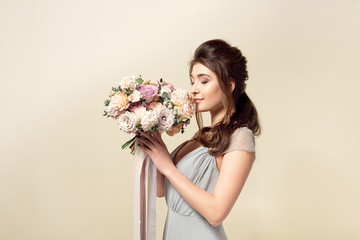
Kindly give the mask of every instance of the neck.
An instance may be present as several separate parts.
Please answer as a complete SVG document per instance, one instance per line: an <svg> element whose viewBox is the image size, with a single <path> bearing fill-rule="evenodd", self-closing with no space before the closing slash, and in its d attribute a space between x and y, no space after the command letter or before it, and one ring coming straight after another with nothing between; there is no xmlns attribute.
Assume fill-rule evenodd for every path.
<svg viewBox="0 0 360 240"><path fill-rule="evenodd" d="M222 108L216 111L216 110L210 112L211 118L211 127L212 127L217 123L221 121L224 117L226 113L226 109L227 108L223 107ZM235 106L231 109L233 109L232 112L233 114L235 111Z"/></svg>

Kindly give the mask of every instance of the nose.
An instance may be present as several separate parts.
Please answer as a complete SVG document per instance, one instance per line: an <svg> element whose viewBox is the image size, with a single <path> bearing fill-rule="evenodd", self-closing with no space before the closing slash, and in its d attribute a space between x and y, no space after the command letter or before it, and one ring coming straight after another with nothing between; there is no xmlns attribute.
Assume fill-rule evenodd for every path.
<svg viewBox="0 0 360 240"><path fill-rule="evenodd" d="M199 91L198 86L196 81L192 86L191 90L191 94L195 95L195 94L199 93Z"/></svg>

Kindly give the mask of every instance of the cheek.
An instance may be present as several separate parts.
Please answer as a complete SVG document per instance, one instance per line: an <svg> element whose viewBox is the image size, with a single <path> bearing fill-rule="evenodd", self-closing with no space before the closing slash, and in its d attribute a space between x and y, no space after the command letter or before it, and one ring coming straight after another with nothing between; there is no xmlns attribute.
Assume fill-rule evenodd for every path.
<svg viewBox="0 0 360 240"><path fill-rule="evenodd" d="M222 105L224 100L224 95L219 86L212 86L207 89L207 99L209 100L208 102L212 104L210 105L217 105L221 103Z"/></svg>

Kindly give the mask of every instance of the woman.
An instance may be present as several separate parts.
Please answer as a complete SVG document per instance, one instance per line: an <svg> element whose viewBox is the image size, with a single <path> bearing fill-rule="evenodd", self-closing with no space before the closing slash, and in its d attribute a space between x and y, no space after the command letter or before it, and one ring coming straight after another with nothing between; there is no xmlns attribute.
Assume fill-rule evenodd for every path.
<svg viewBox="0 0 360 240"><path fill-rule="evenodd" d="M245 82L248 78L246 66L247 61L238 48L232 47L223 40L216 39L205 42L198 47L190 64L191 93L196 103L196 117L199 129L193 138L183 143L170 154L159 133L152 136L143 133L139 134L140 148L151 157L158 170L158 197L165 196L169 208L164 231L163 238L169 240L184 239L188 240L195 239L227 239L222 224L234 205L247 179L255 159L255 148L254 135L260 135L260 126L255 106L245 92ZM202 127L201 112L210 111L211 119L211 127Z"/></svg>

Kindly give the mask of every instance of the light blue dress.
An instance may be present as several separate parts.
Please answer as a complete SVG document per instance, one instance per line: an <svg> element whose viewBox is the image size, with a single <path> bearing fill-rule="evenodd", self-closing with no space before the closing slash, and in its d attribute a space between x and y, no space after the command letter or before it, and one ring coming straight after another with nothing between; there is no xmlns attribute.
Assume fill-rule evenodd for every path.
<svg viewBox="0 0 360 240"><path fill-rule="evenodd" d="M227 238L222 224L214 227L209 224L206 219L194 210L181 196L165 177L165 186L164 186L166 202L168 206L168 211L163 236L163 240L226 240ZM216 164L216 158L208 153L208 147L200 146L187 154L177 162L177 169L181 172L194 184L212 194L219 174ZM230 145L224 153L237 150L241 150L255 152L255 143L252 131L246 127L238 128L232 135ZM173 159L176 153L188 142L185 142L172 152L171 156Z"/></svg>

